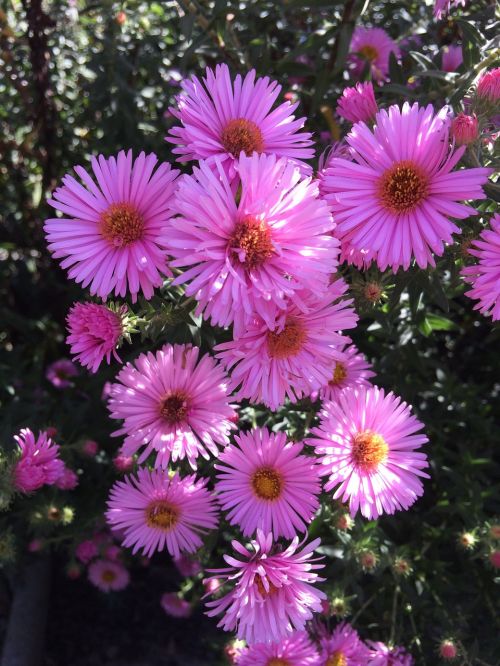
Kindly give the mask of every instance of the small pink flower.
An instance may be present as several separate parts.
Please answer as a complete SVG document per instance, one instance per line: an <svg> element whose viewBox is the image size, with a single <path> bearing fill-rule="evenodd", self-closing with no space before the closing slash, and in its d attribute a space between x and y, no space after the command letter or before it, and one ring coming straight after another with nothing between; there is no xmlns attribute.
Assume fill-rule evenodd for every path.
<svg viewBox="0 0 500 666"><path fill-rule="evenodd" d="M56 481L54 485L62 490L72 490L77 487L79 482L77 474L74 471L67 467L65 467L60 476Z"/></svg>
<svg viewBox="0 0 500 666"><path fill-rule="evenodd" d="M440 657L446 660L451 660L455 659L458 655L458 649L455 643L450 639L446 639L441 642L438 650Z"/></svg>
<svg viewBox="0 0 500 666"><path fill-rule="evenodd" d="M176 593L164 593L161 598L160 603L166 614L172 617L179 618L188 618L192 612L192 608L190 603L182 598Z"/></svg>
<svg viewBox="0 0 500 666"><path fill-rule="evenodd" d="M496 569L500 569L500 550L495 550L490 553L488 557L489 557L490 564Z"/></svg>
<svg viewBox="0 0 500 666"><path fill-rule="evenodd" d="M210 577L212 578L206 579L203 581L203 585L206 595L216 595L221 589L223 585L223 581L217 578Z"/></svg>
<svg viewBox="0 0 500 666"><path fill-rule="evenodd" d="M181 575L187 577L191 577L196 575L200 573L202 569L200 561L193 557L191 557L185 554L180 554L179 556L173 558L173 562L175 566Z"/></svg>
<svg viewBox="0 0 500 666"><path fill-rule="evenodd" d="M103 592L118 591L125 589L130 581L129 571L123 566L117 563L100 559L91 563L88 568L88 577L91 583Z"/></svg>
<svg viewBox="0 0 500 666"><path fill-rule="evenodd" d="M75 549L75 555L80 562L87 564L98 555L98 549L96 545L93 540L86 540L79 543Z"/></svg>
<svg viewBox="0 0 500 666"><path fill-rule="evenodd" d="M60 448L47 436L46 432L41 431L36 439L31 429L22 429L18 435L14 437L19 447L20 453L20 458L15 464L13 470L13 485L19 491L25 494L31 493L45 485L53 485L63 472L65 464L58 457Z"/></svg>
<svg viewBox="0 0 500 666"><path fill-rule="evenodd" d="M370 651L368 661L364 663L368 666L413 666L414 662L413 657L402 647L390 647L381 642L366 641Z"/></svg>
<svg viewBox="0 0 500 666"><path fill-rule="evenodd" d="M344 118L354 123L361 121L368 122L373 121L378 110L377 104L375 100L373 85L370 81L366 83L357 83L355 87L349 87L344 89L342 96L338 99L337 113Z"/></svg>
<svg viewBox="0 0 500 666"><path fill-rule="evenodd" d="M350 625L346 623L342 623L335 628L332 634L321 639L320 643L322 664L335 664L341 666L366 666L370 651L367 647L361 640L356 630Z"/></svg>
<svg viewBox="0 0 500 666"><path fill-rule="evenodd" d="M442 70L446 72L455 72L459 68L463 61L462 47L459 45L454 45L452 44L443 48L442 57Z"/></svg>
<svg viewBox="0 0 500 666"><path fill-rule="evenodd" d="M116 470L122 473L126 473L132 470L134 466L134 456L127 456L122 454L118 454L113 460L113 464Z"/></svg>
<svg viewBox="0 0 500 666"><path fill-rule="evenodd" d="M52 439L57 436L58 432L58 430L57 428L53 426L50 426L45 429L45 431L47 436Z"/></svg>
<svg viewBox="0 0 500 666"><path fill-rule="evenodd" d="M356 77L361 75L367 63L369 63L369 68L374 79L379 82L386 80L389 70L389 60L391 51L398 59L400 54L399 48L386 31L381 28L367 28L358 26L354 31L350 45L350 54L349 59L353 67L353 72Z"/></svg>
<svg viewBox="0 0 500 666"><path fill-rule="evenodd" d="M279 641L269 644L256 644L242 650L236 661L237 666L319 666L320 663L318 654L306 631L297 631L290 636Z"/></svg>
<svg viewBox="0 0 500 666"><path fill-rule="evenodd" d="M479 135L478 130L478 118L474 115L467 115L463 113L459 113L452 121L451 130L451 134L457 146L468 145L477 140Z"/></svg>
<svg viewBox="0 0 500 666"><path fill-rule="evenodd" d="M46 379L55 387L59 389L63 389L71 387L73 385L71 378L77 376L78 372L77 368L73 362L67 359L60 359L48 366L46 373Z"/></svg>
<svg viewBox="0 0 500 666"><path fill-rule="evenodd" d="M339 349L344 355L344 359L336 361L333 368L332 376L329 382L320 390L319 395L323 401L335 401L345 389L360 386L370 386L370 378L376 374L371 370L372 366L360 352L354 344Z"/></svg>
<svg viewBox="0 0 500 666"><path fill-rule="evenodd" d="M481 76L477 84L477 96L482 99L495 103L500 100L500 67L488 71Z"/></svg>
<svg viewBox="0 0 500 666"><path fill-rule="evenodd" d="M99 446L97 442L93 440L85 440L82 445L82 453L89 457L95 457L99 450Z"/></svg>
<svg viewBox="0 0 500 666"><path fill-rule="evenodd" d="M120 561L122 553L122 549L118 546L114 544L112 544L104 548L104 555L105 559L115 562Z"/></svg>

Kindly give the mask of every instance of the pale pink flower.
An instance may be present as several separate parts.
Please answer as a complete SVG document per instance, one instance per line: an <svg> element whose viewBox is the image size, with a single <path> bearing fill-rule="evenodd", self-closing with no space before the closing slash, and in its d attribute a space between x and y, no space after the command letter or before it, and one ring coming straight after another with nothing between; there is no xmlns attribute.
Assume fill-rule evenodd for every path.
<svg viewBox="0 0 500 666"><path fill-rule="evenodd" d="M365 83L358 83L353 87L345 88L341 96L338 101L337 108L338 115L354 123L360 121L368 122L373 121L378 110L377 104L375 100L373 85L370 81Z"/></svg>
<svg viewBox="0 0 500 666"><path fill-rule="evenodd" d="M454 45L453 44L444 47L442 53L442 65L441 69L446 72L455 72L463 62L462 46L458 45Z"/></svg>
<svg viewBox="0 0 500 666"><path fill-rule="evenodd" d="M71 379L79 374L77 368L73 362L67 359L59 359L48 366L46 373L46 379L55 387L59 389L64 389L73 386Z"/></svg>
<svg viewBox="0 0 500 666"><path fill-rule="evenodd" d="M160 603L166 614L172 617L179 618L188 618L192 612L192 608L190 603L182 598L176 593L164 593L161 598Z"/></svg>
<svg viewBox="0 0 500 666"><path fill-rule="evenodd" d="M61 474L55 482L55 486L62 490L72 490L77 487L79 482L77 474L74 471L65 466Z"/></svg>
<svg viewBox="0 0 500 666"><path fill-rule="evenodd" d="M390 647L381 642L367 641L370 651L368 661L364 662L367 666L413 666L414 662L413 657L402 647Z"/></svg>
<svg viewBox="0 0 500 666"><path fill-rule="evenodd" d="M84 564L87 564L98 555L98 549L96 545L93 540L89 539L81 542L76 546L75 551L75 555L78 560Z"/></svg>
<svg viewBox="0 0 500 666"><path fill-rule="evenodd" d="M463 113L459 113L452 121L451 130L451 135L457 146L468 145L477 140L479 136L478 127L478 120L476 115L467 115Z"/></svg>
<svg viewBox="0 0 500 666"><path fill-rule="evenodd" d="M256 644L246 648L241 651L235 662L237 666L320 666L319 656L314 646L305 631L296 631L291 636L271 644Z"/></svg>
<svg viewBox="0 0 500 666"><path fill-rule="evenodd" d="M12 482L15 488L22 493L26 494L36 491L44 485L53 485L63 472L65 464L59 458L59 446L53 443L44 431L39 432L38 439L30 429L24 428L14 438L18 444L20 456L14 465Z"/></svg>
<svg viewBox="0 0 500 666"><path fill-rule="evenodd" d="M331 635L323 637L320 641L321 666L328 666L332 664L339 666L366 666L370 651L360 638L356 630L349 624L343 622L335 628Z"/></svg>
<svg viewBox="0 0 500 666"><path fill-rule="evenodd" d="M352 64L353 72L355 76L360 76L368 62L373 79L379 82L386 80L389 70L389 60L391 51L398 59L400 54L399 48L386 31L381 28L367 28L358 26L354 31L350 45L350 54L349 59Z"/></svg>
<svg viewBox="0 0 500 666"><path fill-rule="evenodd" d="M366 386L370 385L369 379L376 375L372 370L372 366L354 344L349 346L338 348L344 355L344 360L339 360L334 363L332 375L328 383L320 390L319 395L322 401L335 401L346 388L352 388L358 386Z"/></svg>
<svg viewBox="0 0 500 666"><path fill-rule="evenodd" d="M92 584L103 592L118 591L125 589L128 585L130 581L130 576L128 571L123 565L113 562L100 559L92 562L88 568L88 578Z"/></svg>

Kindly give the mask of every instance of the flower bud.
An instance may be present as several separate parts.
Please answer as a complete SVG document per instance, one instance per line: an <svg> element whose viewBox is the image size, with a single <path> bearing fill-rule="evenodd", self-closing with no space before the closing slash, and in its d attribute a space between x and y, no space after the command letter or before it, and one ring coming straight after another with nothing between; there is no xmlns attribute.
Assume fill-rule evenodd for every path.
<svg viewBox="0 0 500 666"><path fill-rule="evenodd" d="M451 133L457 146L468 145L476 141L479 135L478 130L478 121L476 115L467 115L463 113L459 113L456 118L453 119L451 127Z"/></svg>

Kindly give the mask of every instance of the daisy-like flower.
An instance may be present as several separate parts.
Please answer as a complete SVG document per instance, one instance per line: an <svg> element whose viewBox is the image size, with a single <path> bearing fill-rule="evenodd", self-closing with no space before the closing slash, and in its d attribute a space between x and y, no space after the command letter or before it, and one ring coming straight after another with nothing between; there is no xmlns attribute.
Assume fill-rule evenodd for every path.
<svg viewBox="0 0 500 666"><path fill-rule="evenodd" d="M435 0L433 13L435 17L439 20L445 17L449 12L451 8L456 8L460 6L464 7L466 3L466 0Z"/></svg>
<svg viewBox="0 0 500 666"><path fill-rule="evenodd" d="M229 431L235 426L231 421L235 414L228 401L227 390L227 379L220 365L208 355L199 357L200 348L189 345L167 345L154 354L150 352L139 356L134 364L128 363L117 376L117 382L112 386L108 406L112 418L124 420L123 427L113 433L114 436L126 435L121 451L124 456L131 456L141 448L145 447L137 462L142 463L153 451L157 451L156 466L166 468L171 458L174 462L187 458L192 468L196 470L196 458L201 455L208 460L210 454L218 456L218 445L224 446L229 443Z"/></svg>
<svg viewBox="0 0 500 666"><path fill-rule="evenodd" d="M37 439L30 429L24 428L14 438L18 444L20 456L13 468L13 485L19 491L26 494L36 491L44 485L53 485L61 476L64 472L65 467L63 461L59 459L59 448L44 431L40 432Z"/></svg>
<svg viewBox="0 0 500 666"><path fill-rule="evenodd" d="M350 46L350 50L351 54L349 58L353 67L353 72L355 76L361 75L367 62L369 63L371 74L374 79L379 82L386 80L389 70L389 61L390 53L393 52L397 58L400 54L399 48L383 28L371 28L357 27L354 31Z"/></svg>
<svg viewBox="0 0 500 666"><path fill-rule="evenodd" d="M334 365L333 373L327 385L322 388L319 394L321 399L325 401L335 401L346 388L350 388L358 386L366 386L370 384L369 379L376 374L371 370L372 366L354 344L338 350L343 353L345 357L343 361L336 361Z"/></svg>
<svg viewBox="0 0 500 666"><path fill-rule="evenodd" d="M145 556L150 557L157 551L167 550L174 557L179 557L181 552L194 552L203 544L200 536L217 526L217 510L210 493L206 488L207 479L196 480L194 475L181 478L177 473L171 478L166 470L150 470L143 468L138 470L137 476L130 475L122 481L117 481L111 489L106 514L107 521L114 530L118 530L124 535L122 546L133 547L133 554L141 550Z"/></svg>
<svg viewBox="0 0 500 666"><path fill-rule="evenodd" d="M48 203L66 217L48 219L44 226L50 250L54 257L61 260L61 267L68 270L68 276L85 287L90 286L90 293L105 299L113 291L115 295L125 296L128 290L134 302L141 290L147 300L152 297L154 288L163 285L163 275L171 275L167 267L166 252L159 237L171 213L170 209L177 173L168 163L163 163L153 172L158 159L154 154L146 155L142 152L134 162L131 151L120 151L116 158L93 157L91 163L97 184L83 167L77 165L74 170L81 180L83 185L70 175L65 176L62 187L57 188Z"/></svg>
<svg viewBox="0 0 500 666"><path fill-rule="evenodd" d="M215 466L219 473L216 488L220 505L226 511L229 522L240 526L244 536L252 536L258 527L265 533L272 532L275 540L282 536L292 539L298 531L304 532L319 506L318 496L321 490L320 478L315 459L301 454L303 444L287 442L285 433L271 433L265 428L257 428L249 432L241 432L235 437L236 443L225 448Z"/></svg>
<svg viewBox="0 0 500 666"><path fill-rule="evenodd" d="M369 666L413 666L414 662L413 657L402 647L396 646L392 648L381 642L367 641L367 644L370 649L370 654L367 661L363 662Z"/></svg>
<svg viewBox="0 0 500 666"><path fill-rule="evenodd" d="M63 389L71 387L73 385L71 379L78 375L78 370L74 363L68 359L59 359L48 366L46 373L46 379L55 387L59 389Z"/></svg>
<svg viewBox="0 0 500 666"><path fill-rule="evenodd" d="M342 241L358 251L376 252L378 265L382 271L389 266L395 271L400 267L408 269L413 256L421 269L435 264L432 252L440 256L444 251L444 243L452 243L452 233L461 231L449 218L463 219L475 213L471 207L458 202L470 199L484 199L485 194L482 188L492 170L487 168L463 169L451 172L465 151L465 146L453 151L449 143L450 122L447 106L436 115L431 104L425 108L405 103L401 109L395 105L378 113L373 131L364 123L356 123L347 138L351 151L352 160L333 158L323 180L324 195L331 205L337 225L335 233Z"/></svg>
<svg viewBox="0 0 500 666"><path fill-rule="evenodd" d="M491 316L493 321L500 320L500 214L496 214L490 221L490 228L483 230L477 240L473 241L472 246L468 252L480 261L476 264L462 268L461 273L465 280L472 285L472 289L466 292L467 296L478 301L473 308L480 311L484 316Z"/></svg>
<svg viewBox="0 0 500 666"><path fill-rule="evenodd" d="M351 306L352 299L333 302L346 291L347 285L341 280L336 280L321 296L305 290L299 294L302 303L307 309L306 314L293 303L277 318L271 331L264 320L257 318L252 319L241 337L216 346L217 355L231 374L231 390L239 389L235 396L237 400L248 398L255 403L263 403L273 411L284 404L286 398L293 402L325 386L331 378L332 368L335 361L342 361L346 358L338 348L351 340L338 332L355 327L358 318Z"/></svg>
<svg viewBox="0 0 500 666"><path fill-rule="evenodd" d="M233 589L223 597L207 602L209 616L224 615L217 626L227 631L236 632L237 637L246 640L248 644L275 642L290 635L296 630L303 630L306 622L312 618L314 612L321 612L321 602L327 596L312 585L323 580L315 571L323 567L313 555L314 550L321 544L319 538L306 545L299 551L299 540L296 536L285 550L273 546L272 534L264 535L259 529L252 544L253 552L236 541L232 542L233 549L243 557L243 561L229 555L223 555L229 568L214 571L217 578L223 578L234 583Z"/></svg>
<svg viewBox="0 0 500 666"><path fill-rule="evenodd" d="M442 57L442 70L446 72L455 72L459 68L463 61L463 57L462 48L460 45L454 45L452 44L443 48Z"/></svg>
<svg viewBox="0 0 500 666"><path fill-rule="evenodd" d="M338 241L330 234L334 226L327 204L319 197L318 184L309 178L301 179L298 169L285 159L255 154L251 157L242 156L237 166L242 194L237 202L219 162L217 175L204 161L194 171L194 176L181 178L175 201L176 212L181 216L172 219L166 229L166 242L174 259L171 265L188 269L173 284L188 283L185 294L195 297L204 316L214 325L227 326L234 322L236 335L240 334L246 320L256 313L270 325L277 309L285 309L287 297L300 303L294 294L301 288L320 290L326 288L329 276L337 265Z"/></svg>
<svg viewBox="0 0 500 666"><path fill-rule="evenodd" d="M54 484L56 487L62 490L72 490L78 486L79 480L77 475L74 471L67 467L64 467L63 471Z"/></svg>
<svg viewBox="0 0 500 666"><path fill-rule="evenodd" d="M361 640L356 630L350 625L346 623L340 623L330 636L321 639L320 644L321 666L366 666L370 651L367 647Z"/></svg>
<svg viewBox="0 0 500 666"><path fill-rule="evenodd" d="M420 477L429 477L422 469L428 467L426 454L415 450L428 441L425 435L416 433L424 427L410 411L410 407L392 393L386 394L377 387L360 387L355 389L348 389L340 395L337 402L326 403L321 412L320 426L312 430L313 437L305 441L315 448L329 478L324 487L327 492L335 488L333 498L349 504L351 515L355 515L358 510L368 519L375 519L383 513L391 514L400 509L408 509L424 491Z"/></svg>
<svg viewBox="0 0 500 666"><path fill-rule="evenodd" d="M290 636L276 643L268 644L256 644L241 651L235 662L237 666L319 666L319 655L305 631L297 631Z"/></svg>
<svg viewBox="0 0 500 666"><path fill-rule="evenodd" d="M88 578L92 584L103 592L118 591L125 589L128 585L130 581L130 576L128 570L122 565L115 562L99 559L91 563L88 568Z"/></svg>
<svg viewBox="0 0 500 666"><path fill-rule="evenodd" d="M190 616L192 612L191 604L176 593L164 593L161 598L160 603L166 614L172 617L185 619Z"/></svg>
<svg viewBox="0 0 500 666"><path fill-rule="evenodd" d="M356 86L345 88L341 96L338 101L337 109L337 113L344 118L354 123L360 121L368 122L373 121L378 110L378 107L375 99L373 85L370 81L365 83L357 83Z"/></svg>
<svg viewBox="0 0 500 666"><path fill-rule="evenodd" d="M303 172L310 172L310 167L302 161L313 157L311 133L301 132L306 118L295 119L293 113L299 104L286 102L271 110L282 88L267 77L256 79L254 69L243 78L238 74L233 85L227 64L219 64L214 71L207 67L205 78L201 81L195 76L182 83L183 93L177 99L179 109L169 108L170 112L181 122L183 126L173 128L166 140L176 145L172 152L179 155L178 161L219 159L232 172L232 165L242 152L249 156L254 152L282 156L294 161Z"/></svg>

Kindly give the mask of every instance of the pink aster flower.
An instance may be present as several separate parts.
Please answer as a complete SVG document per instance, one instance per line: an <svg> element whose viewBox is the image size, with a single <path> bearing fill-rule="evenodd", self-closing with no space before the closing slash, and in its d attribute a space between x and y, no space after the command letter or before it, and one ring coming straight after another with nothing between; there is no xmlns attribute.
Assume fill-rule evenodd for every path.
<svg viewBox="0 0 500 666"><path fill-rule="evenodd" d="M490 221L490 227L482 231L479 238L473 242L469 253L480 260L477 264L463 268L461 273L465 280L472 285L472 289L466 292L467 296L478 301L474 308L486 316L491 316L493 321L500 320L500 214L496 214Z"/></svg>
<svg viewBox="0 0 500 666"><path fill-rule="evenodd" d="M179 155L178 161L207 160L211 163L216 157L232 172L231 167L242 151L248 156L255 152L285 157L296 163L303 172L310 172L310 167L301 160L313 158L314 153L310 133L300 132L306 118L295 119L293 113L299 104L286 102L271 110L282 88L267 77L255 79L255 70L250 71L243 80L238 74L233 85L227 64L219 64L214 71L207 67L205 78L201 82L196 76L182 82L183 94L177 97L178 109L171 108L170 112L183 124L179 127L174 127L165 139L175 145L173 153Z"/></svg>
<svg viewBox="0 0 500 666"><path fill-rule="evenodd" d="M137 476L129 476L123 481L116 482L110 492L106 517L113 529L122 531L124 537L122 545L126 547L133 547L133 554L142 549L144 555L151 557L154 552L166 549L174 557L179 557L181 552L194 553L202 544L201 536L218 525L217 510L210 493L206 488L207 479L196 480L194 475L181 478L177 473L171 478L166 470L150 470L143 468L138 471Z"/></svg>
<svg viewBox="0 0 500 666"><path fill-rule="evenodd" d="M82 453L90 458L92 458L96 456L99 450L99 446L97 442L89 439L84 441L82 445Z"/></svg>
<svg viewBox="0 0 500 666"><path fill-rule="evenodd" d="M100 559L93 562L89 565L88 572L88 578L92 584L103 592L118 591L125 589L128 585L130 581L129 571L123 565L113 562Z"/></svg>
<svg viewBox="0 0 500 666"><path fill-rule="evenodd" d="M120 453L113 459L113 464L116 470L120 472L124 473L128 472L132 470L134 466L134 460L133 456L126 456Z"/></svg>
<svg viewBox="0 0 500 666"><path fill-rule="evenodd" d="M353 72L355 76L361 76L367 62L369 63L371 73L373 78L379 82L386 80L389 70L389 61L390 53L393 52L397 58L400 54L399 48L383 28L373 28L357 27L354 31L350 46L350 60L353 66Z"/></svg>
<svg viewBox="0 0 500 666"><path fill-rule="evenodd" d="M356 123L347 138L352 151L352 161L334 158L323 180L324 195L331 205L337 225L335 233L343 243L347 242L357 251L376 252L378 265L383 271L390 265L395 272L400 265L408 270L413 256L421 269L434 264L432 252L440 256L444 251L444 243L452 243L452 233L461 231L449 218L463 219L475 213L471 207L458 202L464 200L486 198L482 187L492 170L485 168L463 169L451 172L465 151L465 146L453 151L449 143L450 122L447 106L436 115L431 105L423 108L405 103L401 109L395 105L378 113L373 131L364 123Z"/></svg>
<svg viewBox="0 0 500 666"><path fill-rule="evenodd" d="M257 428L247 432L241 432L235 436L236 443L225 448L215 466L219 473L216 488L221 508L228 512L227 518L231 524L240 526L244 536L252 536L258 527L265 533L272 532L275 540L282 536L292 539L298 531L304 532L319 506L318 496L321 491L318 469L313 458L301 454L303 444L287 442L285 433L271 433L265 428Z"/></svg>
<svg viewBox="0 0 500 666"><path fill-rule="evenodd" d="M78 544L75 550L75 555L78 560L84 564L87 564L98 555L98 549L96 545L93 540L89 539L83 541Z"/></svg>
<svg viewBox="0 0 500 666"><path fill-rule="evenodd" d="M496 104L500 99L500 66L484 73L480 78L477 84L477 96L481 99L483 99Z"/></svg>
<svg viewBox="0 0 500 666"><path fill-rule="evenodd" d="M74 363L68 359L59 359L48 366L46 373L46 379L55 387L59 389L63 389L71 387L73 385L71 379L78 375L78 370Z"/></svg>
<svg viewBox="0 0 500 666"><path fill-rule="evenodd" d="M76 174L81 178L83 185L71 176L67 175L48 203L67 217L48 219L44 226L50 250L55 258L62 259L61 268L69 269L68 276L85 287L90 286L90 293L105 298L111 293L122 296L129 292L134 302L141 291L147 299L152 297L154 288L163 285L163 275L171 275L168 270L165 250L160 239L161 232L171 214L170 207L178 171L172 170L168 163L162 163L153 174L157 159L153 153L147 156L143 153L133 162L132 151L120 151L117 157L104 158L101 154L91 162L97 185L85 169L79 166L75 167Z"/></svg>
<svg viewBox="0 0 500 666"><path fill-rule="evenodd" d="M196 470L196 458L200 455L208 460L210 454L218 456L218 445L225 446L229 441L229 432L234 426L230 419L234 416L234 411L229 404L227 394L227 379L220 365L209 354L199 357L200 348L189 345L167 345L154 354L150 352L139 356L134 364L128 363L117 376L117 382L113 386L108 405L112 418L124 420L123 427L113 433L114 436L126 434L121 453L132 456L144 445L145 449L137 462L144 462L153 450L157 452L156 466L167 467L171 457L174 462L187 457L192 468Z"/></svg>
<svg viewBox="0 0 500 666"><path fill-rule="evenodd" d="M53 485L63 472L65 464L59 458L59 447L48 437L46 432L40 431L37 439L31 429L25 428L14 438L18 444L20 456L13 468L13 486L20 492L26 494L36 491L44 485Z"/></svg>
<svg viewBox="0 0 500 666"><path fill-rule="evenodd" d="M124 322L127 312L127 306L122 306L115 309L94 303L75 303L67 316L67 326L69 335L66 340L67 344L71 346L71 352L75 359L95 374L104 358L109 365L112 354L116 360L122 362L115 350L121 341L124 330Z"/></svg>
<svg viewBox="0 0 500 666"><path fill-rule="evenodd" d="M77 474L74 471L67 467L64 467L63 471L56 481L54 485L58 488L62 490L72 490L77 487L79 482Z"/></svg>
<svg viewBox="0 0 500 666"><path fill-rule="evenodd" d="M354 123L360 121L368 122L373 121L378 110L377 104L375 100L373 85L370 81L366 83L357 83L356 86L345 88L341 96L338 101L337 109L337 113L344 118Z"/></svg>
<svg viewBox="0 0 500 666"><path fill-rule="evenodd" d="M330 664L341 666L366 666L370 651L367 647L361 640L356 630L350 625L346 623L340 623L330 636L322 638L320 642L321 666L330 666Z"/></svg>
<svg viewBox="0 0 500 666"><path fill-rule="evenodd" d="M174 565L182 576L189 577L194 576L198 574L202 571L202 567L199 560L191 556L185 554L181 554L177 557L174 557L173 560Z"/></svg>
<svg viewBox="0 0 500 666"><path fill-rule="evenodd" d="M321 544L319 538L306 545L299 551L299 540L296 536L285 550L273 545L272 534L264 535L259 529L252 544L253 552L236 541L232 542L233 549L243 557L243 561L229 555L223 555L229 568L214 571L219 579L223 577L228 581L234 581L234 588L223 597L207 602L209 616L224 615L217 626L227 631L236 631L237 637L246 640L248 644L275 642L282 638L286 638L296 630L303 630L306 622L312 618L314 612L321 612L321 600L327 597L312 585L323 580L315 571L323 567L313 555L313 551Z"/></svg>
<svg viewBox="0 0 500 666"><path fill-rule="evenodd" d="M451 135L457 146L468 145L472 143L478 139L479 135L478 127L479 125L476 115L467 115L463 113L459 113L452 121L451 130Z"/></svg>
<svg viewBox="0 0 500 666"><path fill-rule="evenodd" d="M186 618L190 616L192 612L192 608L190 603L182 598L176 593L164 593L161 598L160 603L166 614L172 617L179 618Z"/></svg>
<svg viewBox="0 0 500 666"><path fill-rule="evenodd" d="M464 7L466 3L466 0L435 0L434 7L434 16L439 20L445 17L449 12L451 8L456 8L460 6Z"/></svg>
<svg viewBox="0 0 500 666"><path fill-rule="evenodd" d="M367 645L369 646L371 651L367 662L363 662L369 666L413 666L414 662L413 657L402 647L390 647L381 642L367 641Z"/></svg>
<svg viewBox="0 0 500 666"><path fill-rule="evenodd" d="M322 408L320 426L312 430L313 437L305 441L315 448L329 478L324 488L326 492L336 488L333 498L349 504L352 517L359 509L365 518L374 519L384 513L391 514L400 509L408 509L424 491L420 477L429 477L422 469L428 467L426 454L415 450L428 441L427 437L416 433L424 426L410 411L410 407L392 393L387 394L377 387L360 387L344 391L335 403L326 403Z"/></svg>
<svg viewBox="0 0 500 666"><path fill-rule="evenodd" d="M245 321L256 313L267 322L273 321L276 309L285 309L287 297L300 304L296 291L302 288L318 290L326 288L329 276L337 265L338 241L330 234L334 226L327 204L319 197L318 184L309 178L301 179L299 171L287 160L265 155L248 157L242 155L237 165L241 186L241 195L237 204L226 175L217 161L218 175L204 161L194 171L194 175L180 180L174 207L180 216L172 219L165 231L170 254L176 259L170 265L187 269L173 284L189 282L185 294L195 297L203 314L214 325L227 326L234 322L237 336L243 330Z"/></svg>
<svg viewBox="0 0 500 666"><path fill-rule="evenodd" d="M268 644L256 644L250 647L243 649L237 658L236 662L237 666L319 666L319 657L317 652L305 631L297 631L290 636L276 643Z"/></svg>
<svg viewBox="0 0 500 666"><path fill-rule="evenodd" d="M338 349L343 353L345 357L343 361L338 360L334 364L332 375L328 383L321 390L319 394L321 399L325 401L336 401L341 393L347 388L370 385L369 379L376 374L371 370L372 366L360 352L355 345L351 345L344 348Z"/></svg>
<svg viewBox="0 0 500 666"><path fill-rule="evenodd" d="M274 411L284 404L286 398L293 402L322 388L330 379L334 361L344 361L344 356L338 348L351 340L338 332L355 327L357 316L351 306L352 299L335 302L348 286L341 280L337 280L324 292L319 295L308 291L298 292L306 313L293 303L277 318L271 331L264 320L257 317L250 322L242 336L230 342L220 344L214 347L227 370L231 372L231 390L239 389L234 398L238 400L247 398L255 403L263 403Z"/></svg>
<svg viewBox="0 0 500 666"><path fill-rule="evenodd" d="M463 57L462 48L460 45L454 45L452 44L443 48L442 57L442 70L446 72L455 72L459 68L463 61Z"/></svg>

